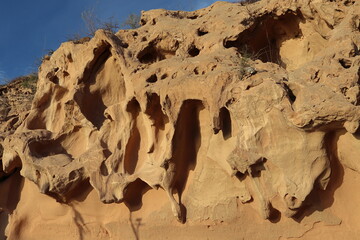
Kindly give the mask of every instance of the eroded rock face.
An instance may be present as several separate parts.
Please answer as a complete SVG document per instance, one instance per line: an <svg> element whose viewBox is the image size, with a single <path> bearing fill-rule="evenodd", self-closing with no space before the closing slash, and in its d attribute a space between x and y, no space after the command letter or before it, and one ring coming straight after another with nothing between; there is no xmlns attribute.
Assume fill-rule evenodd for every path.
<svg viewBox="0 0 360 240"><path fill-rule="evenodd" d="M359 76L360 70L360 4L354 1L281 1L266 0L250 5L218 2L207 8L192 12L154 10L143 13L140 29L122 30L115 35L101 30L88 42L80 44L66 42L41 66L37 91L30 113L15 133L4 140L3 169L9 173L19 168L21 176L35 183L40 191L70 206L83 185L89 182L103 203L124 202L128 206L131 195L141 195L150 188L164 190L168 199L169 210L180 223L219 219L215 215L233 216L230 222L239 217L236 205L241 203L255 207L263 218L272 221L280 214L289 217L303 214L305 208L312 204L312 194L320 189L325 190L336 174L332 174L335 159L339 159L343 166L359 171L358 159L360 108ZM271 238L302 236L295 233L272 233ZM221 209L225 202L233 212ZM106 228L108 233L116 239L117 234ZM15 235L13 226L7 233ZM332 220L335 225L341 220Z"/></svg>
<svg viewBox="0 0 360 240"><path fill-rule="evenodd" d="M31 107L31 103L35 94L37 77L35 74L30 74L27 76L25 76L14 79L13 81L5 85L0 85L0 162L2 161L3 149L2 143L5 138L10 135L14 133L17 128L22 122L26 116ZM0 171L0 180L5 178L10 174L4 172L1 164Z"/></svg>

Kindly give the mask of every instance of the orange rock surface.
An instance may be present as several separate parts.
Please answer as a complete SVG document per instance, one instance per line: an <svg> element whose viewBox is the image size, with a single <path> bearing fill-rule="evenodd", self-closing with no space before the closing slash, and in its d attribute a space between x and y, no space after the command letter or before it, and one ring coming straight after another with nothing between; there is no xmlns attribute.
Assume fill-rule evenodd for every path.
<svg viewBox="0 0 360 240"><path fill-rule="evenodd" d="M360 232L360 195L356 190L360 183L360 89L360 2L353 0L263 0L252 4L218 2L206 8L192 12L153 10L142 13L140 29L120 30L116 35L100 29L89 42L65 42L41 65L37 90L31 108L14 133L4 134L2 159L3 177L0 183L1 200L0 233L9 240L56 239L261 239L357 239Z"/></svg>

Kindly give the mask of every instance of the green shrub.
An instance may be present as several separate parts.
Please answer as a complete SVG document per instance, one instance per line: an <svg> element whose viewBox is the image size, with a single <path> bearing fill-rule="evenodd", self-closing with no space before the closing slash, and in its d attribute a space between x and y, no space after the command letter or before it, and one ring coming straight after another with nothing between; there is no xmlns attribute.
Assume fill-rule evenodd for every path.
<svg viewBox="0 0 360 240"><path fill-rule="evenodd" d="M24 88L32 89L34 91L36 90L36 86L38 79L38 77L37 73L33 73L28 75L20 78L22 79L21 86Z"/></svg>

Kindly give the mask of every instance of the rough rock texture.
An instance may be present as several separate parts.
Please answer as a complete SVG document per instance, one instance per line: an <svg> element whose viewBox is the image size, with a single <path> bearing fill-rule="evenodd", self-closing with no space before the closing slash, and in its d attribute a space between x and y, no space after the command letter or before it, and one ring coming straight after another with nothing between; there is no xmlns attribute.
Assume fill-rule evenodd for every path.
<svg viewBox="0 0 360 240"><path fill-rule="evenodd" d="M360 195L356 190L360 182L360 135L359 131L360 111L360 2L348 0L265 0L249 5L218 2L207 8L192 12L157 10L143 12L140 29L119 31L115 35L101 30L87 43L66 42L41 66L37 91L29 114L15 133L4 139L3 170L13 175L0 183L2 194L1 207L5 209L1 216L3 233L10 239L264 239L356 239L360 231L359 206Z"/></svg>
<svg viewBox="0 0 360 240"><path fill-rule="evenodd" d="M0 85L0 162L3 151L3 148L1 144L7 135L11 135L22 122L26 116L27 112L30 110L32 101L36 90L36 86L37 76L33 74L29 74L31 75L20 77L15 79L11 82L5 85ZM0 179L7 176L9 174L4 173L1 167L0 172Z"/></svg>

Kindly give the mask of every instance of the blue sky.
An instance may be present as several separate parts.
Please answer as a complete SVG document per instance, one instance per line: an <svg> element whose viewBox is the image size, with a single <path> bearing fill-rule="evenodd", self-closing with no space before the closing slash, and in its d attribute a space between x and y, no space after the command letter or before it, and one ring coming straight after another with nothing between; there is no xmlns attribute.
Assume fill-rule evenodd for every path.
<svg viewBox="0 0 360 240"><path fill-rule="evenodd" d="M50 50L56 50L62 42L66 41L69 36L84 31L84 24L81 18L81 13L87 10L95 9L94 10L99 19L104 20L113 17L117 19L122 23L130 13L140 13L141 10L145 10L161 8L173 10L183 10L190 11L208 6L217 0L132 0L128 1L122 0L1 0L0 8L0 84L19 76L27 74L36 71L37 67L37 62Z"/></svg>

